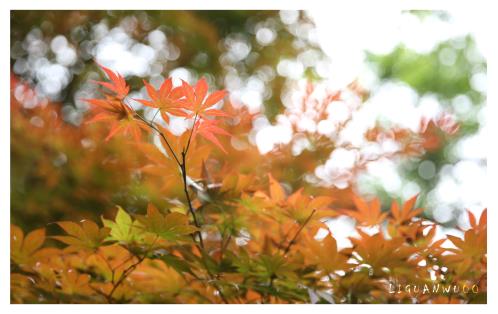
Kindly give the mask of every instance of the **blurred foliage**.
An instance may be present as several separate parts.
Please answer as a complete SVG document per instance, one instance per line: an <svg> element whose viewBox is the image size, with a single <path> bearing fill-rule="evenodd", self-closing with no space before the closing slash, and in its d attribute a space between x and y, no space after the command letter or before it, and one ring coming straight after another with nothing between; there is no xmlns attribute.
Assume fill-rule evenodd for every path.
<svg viewBox="0 0 498 314"><path fill-rule="evenodd" d="M122 24L125 19L135 26L129 34L139 42L146 42L148 33L156 28L163 31L167 37L180 51L179 58L163 63L162 75L182 66L197 76L206 76L219 86L226 85L227 74L233 74L243 80L247 80L267 66L275 72L278 62L283 58L291 58L310 48L322 55L316 44L302 39L283 24L277 11L11 11L11 65L21 58L26 58L29 53L25 39L35 28L42 32L42 39L47 43L57 35L64 35L77 52L79 60L69 68L72 74L68 86L63 89L59 98L62 108L59 114L65 121L78 125L82 119L73 119L70 113L77 111L80 118L86 109L76 105L75 96L88 79L95 76L94 56L85 49L86 45L94 45L96 40L92 38L92 29L98 22L103 22L111 29ZM433 161L437 172L445 165L456 161L451 151L460 139L476 132L479 128L478 113L486 98L483 93L472 88L472 74L486 70L486 63L476 50L472 36L449 39L439 44L430 53L418 53L400 45L388 54L382 55L367 54L369 62L374 66L381 81L402 81L417 91L420 96L428 95L435 96L445 109L453 112L452 101L461 94L470 98L473 107L467 114L456 113L460 127L459 133L447 139L439 149L431 151L417 160L401 164L400 169L406 180L416 182L421 188L421 202L425 205L425 197L436 185L440 177L436 175L431 179L422 179L418 173L418 167L423 160ZM17 223L24 224L21 220L25 219L28 224L38 221L44 213L50 214L51 209L28 210L22 214L25 202L29 201L26 191L16 195L29 182L33 182L25 165L34 163L34 156L16 153L23 146L20 135L15 134L17 144L13 146L11 154L17 158L14 167L19 177L13 178L13 197L12 212ZM272 121L284 111L281 98L289 84L287 78L277 75L273 79L265 82L265 89L271 92L265 96L263 112ZM128 178L125 190L113 191L111 199L116 199L132 208L144 208L145 198L140 197L148 190L137 180ZM229 62L224 56L227 52L226 40L237 37L250 45L250 51L246 58L237 62ZM262 45L256 40L255 31L257 25L266 25L276 31L276 39L269 45ZM286 178L295 187L302 183L296 179L300 173L313 171L312 164L300 169L289 169ZM409 11L421 19L435 16L446 21L449 17L445 11ZM327 150L322 156L318 150L305 150L298 158L310 153L325 163L327 156ZM21 74L20 79L30 85L37 84L37 76ZM127 78L133 90L141 85L141 77L132 76ZM311 81L319 79L312 67L305 69L305 76ZM311 23L309 17L303 12L299 12L298 23ZM392 196L379 186L377 194L383 195L382 200L387 201ZM72 163L68 149L63 149L59 152ZM94 206L74 204L92 213ZM91 204L103 208L109 207L109 202ZM37 207L45 206L41 199L36 199ZM54 53L49 49L46 58L54 58ZM34 189L31 195L38 195ZM53 216L60 219L60 213ZM454 225L455 219L448 224Z"/></svg>
<svg viewBox="0 0 498 314"><path fill-rule="evenodd" d="M298 51L293 44L295 37L287 31L281 22L277 11L11 11L11 63L20 58L27 57L29 53L24 39L36 27L43 33L43 40L48 43L57 35L64 35L77 50L78 62L69 68L74 73L68 86L61 92L60 104L49 104L57 118L77 125L66 112L79 109L74 104L75 94L96 70L93 57L84 50L84 44L95 43L91 35L92 27L103 20L110 29L121 24L124 18L129 18L137 24L131 35L139 42L144 42L148 33L155 29L161 29L166 34L168 42L174 43L181 52L178 59L163 63L163 75L179 67L184 67L199 75L206 75L222 85L226 71L219 59L227 51L222 41L229 35L238 34L250 43L252 50L250 57L228 67L236 67L240 78L247 78L266 64L274 69L282 56L296 55ZM117 161L115 148L121 147L123 143L116 143L101 149L96 143L93 131L62 124L59 120L56 128L42 127L33 126L32 119L45 119L50 117L39 117L36 110L24 110L17 104L12 109L11 125L12 189L12 220L23 226L39 227L49 221L79 217L98 217L104 208L109 208L114 200L129 208L144 208L143 199L160 197L148 194L148 189L134 177L130 167L133 157L130 150L123 152ZM286 79L279 77L268 83L273 96L265 102L267 116L273 117L282 110L280 96ZM255 24L263 22L274 25L278 35L272 45L262 46L258 44L253 33ZM36 85L37 76L20 75L23 84ZM127 79L133 89L142 83L142 78L132 76ZM40 179L37 173L41 163L45 164L44 170L49 178ZM94 146L90 151L83 149L83 140ZM81 164L80 157L94 169L77 170L87 166ZM54 58L54 53L49 50L46 58ZM105 166L96 164L99 159L105 161ZM57 158L62 158L65 162L53 162ZM205 58L198 59L200 54L207 54ZM15 88L17 80L10 85ZM79 178L80 173L88 179ZM47 179L52 180L53 184L48 184Z"/></svg>
<svg viewBox="0 0 498 314"><path fill-rule="evenodd" d="M478 60L469 59L469 54L475 54L475 43L470 35L463 38L456 38L440 43L430 52L426 54L416 52L402 45L398 46L391 52L385 55L377 55L369 53L367 57L369 62L373 63L378 71L379 78L384 80L389 79L402 81L416 90L421 95L433 93L444 103L461 94L467 94L476 106L481 106L485 96L480 92L473 89L470 82L472 74L486 69L486 62L480 55L470 57ZM450 59L446 64L444 59Z"/></svg>
<svg viewBox="0 0 498 314"><path fill-rule="evenodd" d="M104 209L113 207L113 201L120 200L119 194L128 194L127 190L132 182L132 167L140 159L131 151L122 149L123 141L116 141L107 146L95 147L100 139L102 128L79 128L66 123L61 118L60 105L50 104L32 109L25 109L12 96L11 109L11 210L11 220L24 227L36 228L45 226L49 222L66 218L80 219L99 216ZM135 198L138 194L129 194L126 198Z"/></svg>
<svg viewBox="0 0 498 314"><path fill-rule="evenodd" d="M444 140L442 145L437 149L429 151L419 159L408 161L400 165L399 171L407 181L415 182L419 185L421 192L420 196L422 203L426 203L427 194L433 190L441 178L440 170L446 165L456 163L456 159L453 150L458 141L479 131L480 123L478 116L486 101L486 94L472 86L472 76L477 73L486 73L486 61L478 51L473 38L468 35L460 38L454 38L441 42L428 53L418 53L401 44L388 54L378 55L367 52L367 60L374 68L382 81L396 81L405 83L416 91L420 97L427 96L435 96L445 111L454 113L460 125L458 133ZM431 161L435 165L436 175L429 179L420 177L418 170L420 165L423 161ZM471 107L463 113L455 110L455 97L468 97ZM447 13L427 11L410 11L421 19L428 16L448 19ZM460 208L454 208L453 218L445 224L454 227L461 212ZM387 200L388 194L380 185L376 188Z"/></svg>
<svg viewBox="0 0 498 314"><path fill-rule="evenodd" d="M269 66L274 70L282 57L295 57L300 52L313 47L318 53L322 52L316 45L302 40L291 33L280 20L278 11L105 11L11 11L12 31L11 30L12 54L17 57L27 55L21 43L36 24L43 33L44 38L48 41L57 35L65 35L79 51L83 64L79 61L73 68L77 75L63 92L63 98L71 102L76 91L87 78L86 73L94 68L91 55L84 53L81 44L90 41L92 44L91 29L97 22L104 21L111 28L118 26L126 18L132 18L136 26L132 33L133 38L140 42L144 42L150 30L159 29L165 33L169 42L174 43L181 52L178 59L164 64L163 74L179 67L185 67L197 74L213 76L218 84L223 85L224 76L229 69L235 69L241 78L247 78L254 74L264 66ZM251 51L245 59L232 64L221 60L221 56L227 49L223 42L231 36L249 42ZM265 114L272 120L282 109L280 96L285 85L285 77L275 77L267 88L271 91L271 97L265 100L264 105ZM255 26L259 24L269 24L276 32L275 40L269 45L260 45L255 38ZM309 18L301 11L298 22L310 22ZM142 83L140 77L130 81L132 88ZM308 71L308 77L317 78L313 71Z"/></svg>
<svg viewBox="0 0 498 314"><path fill-rule="evenodd" d="M485 213L478 220L470 214L471 229L463 230L464 240L450 236L436 241L436 228L442 227L414 203L424 204L424 193L403 203L402 210L385 191L368 201L356 196L353 184L369 163L382 158L399 160L407 177L419 183L423 191L430 191L438 181L420 179L416 166L424 160L433 160L438 170L453 159L448 151L461 136L472 134L479 126L475 109L472 118L456 122L444 116L427 122L419 131L377 124L363 135L369 144L380 147L384 139L395 141L400 150L371 157L353 144L336 141L369 94L355 82L341 90L314 94L318 77L311 66L303 70L308 83L302 87L274 73L281 58L293 58L310 48L322 56L317 44L306 40L282 22L277 11L11 11L11 65L30 54L24 39L36 28L47 45L57 35L64 34L76 50L79 60L69 67L72 79L55 100L44 99L35 88L39 78L28 73L11 75L11 301L15 303L367 303L414 303L411 293L389 294L389 282L418 284L435 283L477 286L480 293L447 296L443 293L417 296L416 303L486 303L487 225ZM159 28L180 51L178 58L161 63L163 76L180 67L188 69L195 80L204 75L212 87L225 86L229 74L245 81L268 65L275 77L265 82L264 114L272 121L280 114L289 118L294 133L288 145L282 145L263 156L250 140L255 115L226 98L222 109L230 116L221 127L231 136L219 136L219 144L208 135L195 137L183 168L177 166L169 155L166 137L180 153L188 133L177 137L165 131L163 140L149 132L144 141L133 141L123 133L104 140L115 126L109 123L88 124L87 108L79 107L75 98L78 91L100 75L86 45L95 45L91 28L102 20L111 28L129 23L131 36L140 43L147 42L147 33ZM419 54L399 45L390 55L368 55L382 80L404 81L422 95L434 95L450 112L452 99L464 93L478 109L486 98L472 88L471 75L486 68L484 61L470 58L474 42L468 37L441 43L429 54ZM338 149L355 151L357 157L351 171L332 177L346 186L328 186L309 176ZM328 228L322 221L342 215L355 219L358 235L350 248L338 249L336 240L330 232L322 239L314 239L318 231ZM298 128L298 122L305 117L317 123L334 115L340 102L347 105L348 118L338 125L336 137ZM229 41L236 39L249 44L250 51L240 61L227 58ZM278 34L270 45L261 45L255 37L256 25L270 25ZM300 110L283 107L282 96L286 89L296 89ZM143 88L142 77L127 76L132 92ZM450 49L456 58L453 66L440 61ZM305 141L309 147L296 154L293 143ZM144 109L126 115L133 124ZM450 240L457 248L445 249L439 240ZM386 226L389 237L369 230ZM308 15L300 11L298 21L310 24ZM79 111L81 119L71 119L70 110ZM45 242L45 232L55 235ZM44 57L55 58L50 49ZM123 99L114 100L120 109Z"/></svg>
<svg viewBox="0 0 498 314"><path fill-rule="evenodd" d="M17 182L18 193L33 188L49 196L47 200L38 195L29 200L50 203L55 214L59 210L64 220L51 223L65 231L49 231L55 244L45 243L47 229L41 228L26 233L15 224L11 224L11 302L17 303L484 303L487 297L487 218L485 210L478 220L469 212L470 226L463 239L449 235L436 239L437 223L419 216L425 209L416 207L417 195L400 205L394 200L388 212L382 212L380 199L365 200L346 189L328 189L304 184L289 188L288 182L300 174L303 168L315 164L320 155L305 154L296 159L286 148L263 157L247 141L252 119L245 109L236 109L226 102L222 111L212 107L226 95L223 91L208 92L207 82L202 78L193 87L186 83L174 89L167 79L157 91L149 86L148 93L153 102L141 101L161 112L187 118L195 116L192 128L178 137L156 122L147 120L127 104L129 89L124 78L103 67L110 82L95 82L106 87L102 98L85 100L92 105L92 115L79 129L63 122L52 104L45 103L27 110L14 99L11 104L13 129L20 138L27 135L42 136L41 148L48 154L37 158L33 167L27 167L29 177L42 182L39 188L32 182ZM118 205L113 220L108 213L101 216L102 226L90 219L62 211L75 200L93 200L86 193L106 196L113 193L112 185L130 184L118 181L120 175L128 179L133 171L143 184L142 198L159 195L158 202L151 197L145 211L130 213ZM429 122L419 133L404 129L374 127L366 133L367 140L373 143L387 137L398 142L402 150L378 158L413 157L439 147L443 138L454 133L458 126L449 117ZM353 246L341 249L323 221L344 214L355 220L357 236L349 238ZM331 93L319 102L313 96L314 85L308 84L302 100L303 108L321 108L322 113L347 91ZM313 132L304 133L316 145L319 152L338 149L341 144ZM392 292L398 284L420 286L440 285L434 293L413 296L411 291ZM51 154L52 146L78 154L74 164ZM371 160L360 154L355 169L364 168ZM92 134L97 137L93 149L81 150ZM120 150L111 166L108 158L116 144ZM15 146L13 157L26 155L26 151ZM449 239L456 247L447 249L441 245ZM24 97L33 96L32 91L26 85ZM153 131L159 136L160 144L154 145ZM103 173L104 185L93 172ZM289 179L281 183L272 174ZM459 287L448 296L447 287ZM316 238L320 231L327 231L324 237ZM35 210L37 204L25 202ZM59 167L66 168L60 177ZM386 226L387 237L380 226ZM350 86L348 92L359 91ZM36 128L46 131L41 135Z"/></svg>

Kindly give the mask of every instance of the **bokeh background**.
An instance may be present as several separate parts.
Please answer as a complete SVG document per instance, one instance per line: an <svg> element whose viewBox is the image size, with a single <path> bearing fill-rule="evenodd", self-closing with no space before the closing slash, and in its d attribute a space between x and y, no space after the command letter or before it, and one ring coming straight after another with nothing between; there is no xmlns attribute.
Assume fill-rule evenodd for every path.
<svg viewBox="0 0 498 314"><path fill-rule="evenodd" d="M405 199L419 193L419 205L429 208L424 214L444 225L443 233L458 233L457 226L466 227L468 223L463 212L466 208L478 215L486 207L483 185L486 180L486 80L486 48L482 35L485 27L477 12L441 11L385 11L373 13L326 11L11 11L11 76L12 102L18 105L11 108L11 221L25 228L32 229L57 220L95 218L117 203L130 210L144 207L150 197L132 169L141 162L132 149L123 150L119 139L100 146L97 129L84 128L82 122L89 108L82 98L98 97L96 86L90 82L102 78L94 60L124 75L132 87L132 98L145 98L142 78L158 86L167 76L192 82L203 76L214 86L229 90L229 102L254 114L249 139L262 155L271 154L283 146L289 146L296 157L310 148L305 139L296 139L286 111L292 110L293 90L309 81L328 88L340 89L353 83L362 90L362 106L352 117L353 123L345 136L361 145L363 131L376 124L397 125L415 130L421 117L436 117L442 112L450 112L460 124L459 132L419 158L377 160L371 163L351 181L346 175L356 156L345 149L334 150L321 164L304 175L304 180L312 185L338 190L351 189L362 196L378 195L387 209L391 199ZM329 221L340 246L347 246L347 236L354 232L354 221L344 215ZM298 124L301 129L327 134L335 132L311 120L301 119ZM174 119L169 127L180 134L187 127L182 119ZM41 109L48 104L56 104L60 109L57 119ZM330 119L346 119L338 114Z"/></svg>

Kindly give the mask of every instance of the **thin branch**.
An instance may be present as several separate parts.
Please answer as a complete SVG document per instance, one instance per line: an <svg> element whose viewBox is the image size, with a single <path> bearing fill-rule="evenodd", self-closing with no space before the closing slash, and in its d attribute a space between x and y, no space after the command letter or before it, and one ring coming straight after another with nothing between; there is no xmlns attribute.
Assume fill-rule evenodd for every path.
<svg viewBox="0 0 498 314"><path fill-rule="evenodd" d="M297 238L304 228L309 222L316 211L316 209L313 209L311 213L307 218L301 225L287 246L284 251L284 255L285 255L289 252L291 248L296 242ZM268 285L269 290L273 289L274 281L276 278L275 274L271 274L273 275L270 278L269 287ZM270 297L269 293L266 293L263 298L263 302L266 303L270 302Z"/></svg>
<svg viewBox="0 0 498 314"><path fill-rule="evenodd" d="M196 121L198 116L198 113L196 113L194 117L193 125L189 136L185 150L184 150L186 155L188 151L190 146L192 135L193 137L194 130L196 125Z"/></svg>
<svg viewBox="0 0 498 314"><path fill-rule="evenodd" d="M181 166L181 164L176 154L172 148L164 134L152 123L148 121L143 117L135 111L134 110L135 115L143 122L152 129L156 131L162 138L165 142L168 148L178 165Z"/></svg>
<svg viewBox="0 0 498 314"><path fill-rule="evenodd" d="M116 283L113 283L113 287L109 294L107 296L108 303L112 303L112 297L114 293L120 285L121 285L131 272L133 272L138 265L141 264L146 257L149 252L154 246L155 242L157 241L158 237L156 236L154 240L150 245L148 249L144 252L143 256L140 257L136 256L138 257L138 261L130 266L126 269L125 269Z"/></svg>
<svg viewBox="0 0 498 314"><path fill-rule="evenodd" d="M157 109L157 110L154 115L151 121L151 123L154 123L154 121L157 115L160 111L160 109Z"/></svg>
<svg viewBox="0 0 498 314"><path fill-rule="evenodd" d="M288 253L293 245L295 244L297 238L306 225L311 219L314 214L315 214L316 210L317 209L313 209L313 210L309 216L307 218L302 224L292 239L289 243L284 251L284 255Z"/></svg>
<svg viewBox="0 0 498 314"><path fill-rule="evenodd" d="M143 255L137 262L133 264L125 270L123 272L118 280L113 286L112 290L110 292L107 296L108 302L111 303L112 301L112 297L117 288L118 288L131 272L141 263L142 263L146 256L146 254Z"/></svg>
<svg viewBox="0 0 498 314"><path fill-rule="evenodd" d="M201 226L198 220L192 205L190 197L188 190L187 178L186 163L186 154L184 150L182 153L182 161L180 165L182 175L184 192L186 197L189 210L193 218L194 224L197 228L201 229ZM202 239L202 235L199 229L197 232L199 240L199 243L202 249L204 249L204 244Z"/></svg>
<svg viewBox="0 0 498 314"><path fill-rule="evenodd" d="M204 261L204 245L201 232L200 231L201 226L194 211L188 189L187 178L186 155L190 146L191 140L194 130L196 121L198 116L196 112L194 119L194 124L190 133L186 147L181 153L182 161L179 160L165 136L153 123L148 121L137 112L134 110L135 115L148 126L159 134L163 139L181 170L184 192L186 197L189 210L193 218L194 225L199 229L196 233L197 233L199 241L198 248L200 249L203 261ZM143 257L136 263L130 266L122 275L112 290L108 297L108 301L112 301L112 295L117 288L124 280L128 275L132 271L143 261L147 253L145 253ZM220 297L224 303L229 304L228 300L216 282L213 282L213 287L217 290ZM204 262L210 281L216 280L213 275L205 263ZM195 243L195 237L193 237L194 241Z"/></svg>

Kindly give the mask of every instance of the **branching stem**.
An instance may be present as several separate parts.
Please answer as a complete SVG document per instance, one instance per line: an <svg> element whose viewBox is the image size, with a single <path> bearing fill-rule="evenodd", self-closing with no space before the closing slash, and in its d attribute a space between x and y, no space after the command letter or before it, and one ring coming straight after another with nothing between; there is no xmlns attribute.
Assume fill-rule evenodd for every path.
<svg viewBox="0 0 498 314"><path fill-rule="evenodd" d="M180 168L181 172L184 193L186 197L187 204L195 226L199 229L196 233L198 237L198 246L204 261L204 244L200 230L201 226L194 210L188 190L186 158L190 145L198 115L195 114L193 127L192 128L185 148L181 153L181 162L180 160L174 151L163 133L155 126L153 122L147 121L145 118L135 111L136 117L158 133L163 139L176 162ZM130 266L122 275L112 290L108 297L108 301L112 301L112 295L116 289L128 275L132 271L143 261L145 257L140 258L138 262ZM229 304L228 300L217 283L213 281L213 287L217 290L219 295L223 302ZM210 280L216 280L206 264L205 265L206 269ZM196 243L194 235L193 237L194 242Z"/></svg>

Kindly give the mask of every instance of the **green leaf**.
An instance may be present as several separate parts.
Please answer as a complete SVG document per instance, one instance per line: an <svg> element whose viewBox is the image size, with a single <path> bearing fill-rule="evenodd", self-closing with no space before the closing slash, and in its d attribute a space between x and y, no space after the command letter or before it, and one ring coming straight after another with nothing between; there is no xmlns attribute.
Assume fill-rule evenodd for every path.
<svg viewBox="0 0 498 314"><path fill-rule="evenodd" d="M168 266L172 267L177 271L180 273L185 273L194 274L188 262L188 261L180 259L180 258L171 254L166 254L160 257L160 259L164 261Z"/></svg>
<svg viewBox="0 0 498 314"><path fill-rule="evenodd" d="M102 219L104 226L110 229L109 238L108 236L107 240L113 240L121 242L128 243L134 242L140 240L142 234L139 222L137 221L133 221L129 214L125 211L118 205L118 211L115 218L115 221L108 220L103 218Z"/></svg>

